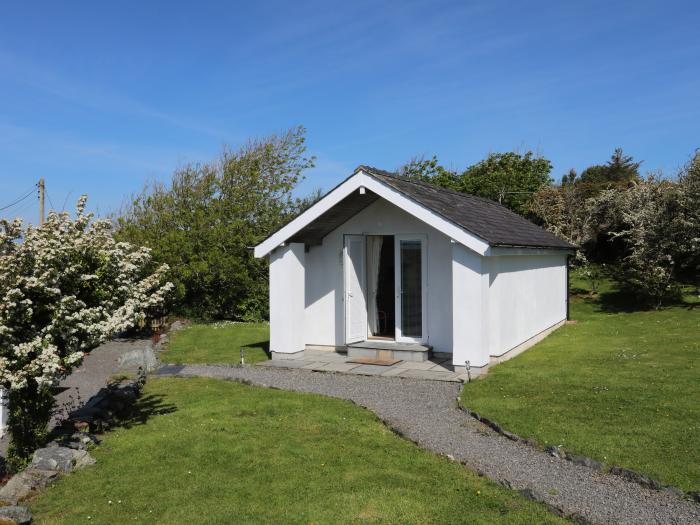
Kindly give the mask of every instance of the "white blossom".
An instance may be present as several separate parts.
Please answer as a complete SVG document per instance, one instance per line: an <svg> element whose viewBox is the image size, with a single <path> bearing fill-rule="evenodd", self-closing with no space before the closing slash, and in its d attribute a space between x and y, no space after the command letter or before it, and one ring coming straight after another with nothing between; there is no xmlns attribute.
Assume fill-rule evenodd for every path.
<svg viewBox="0 0 700 525"><path fill-rule="evenodd" d="M148 270L152 262L150 250L113 240L111 223L107 220L92 220L92 214L85 214L86 197L82 196L78 202L76 219L72 219L68 213L50 213L45 223L39 227L23 227L19 218L12 221L0 219L0 388L20 389L33 382L40 387L53 385L81 361L85 353L112 337L116 333L132 327L149 313L158 314L174 285L163 280L168 267L164 265L152 272Z"/></svg>

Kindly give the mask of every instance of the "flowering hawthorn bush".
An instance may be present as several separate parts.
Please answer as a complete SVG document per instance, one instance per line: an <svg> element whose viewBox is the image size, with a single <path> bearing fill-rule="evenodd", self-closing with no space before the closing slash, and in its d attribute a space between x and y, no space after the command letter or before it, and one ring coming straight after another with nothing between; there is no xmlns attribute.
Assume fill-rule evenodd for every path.
<svg viewBox="0 0 700 525"><path fill-rule="evenodd" d="M20 466L45 437L53 406L52 387L84 358L85 353L119 332L134 326L150 312L157 313L162 309L167 295L174 285L165 281L166 265L153 269L149 250L113 240L111 222L107 220L92 220L92 214L85 214L86 196L78 201L76 218L72 219L68 213L50 213L46 222L40 226L23 228L20 220L0 220L0 386L9 392L10 409L8 427L12 438L10 458Z"/></svg>

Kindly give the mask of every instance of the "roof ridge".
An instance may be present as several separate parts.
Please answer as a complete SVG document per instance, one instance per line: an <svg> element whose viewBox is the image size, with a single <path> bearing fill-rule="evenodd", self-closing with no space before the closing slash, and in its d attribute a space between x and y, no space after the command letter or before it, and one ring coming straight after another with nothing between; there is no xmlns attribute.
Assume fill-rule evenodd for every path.
<svg viewBox="0 0 700 525"><path fill-rule="evenodd" d="M448 193L464 198L478 200L486 204L503 209L529 222L527 219L500 203L488 198L440 186L436 184L403 176L398 173L384 170L365 165L359 165L355 172L364 169L373 172L378 175L383 176L388 176L406 182Z"/></svg>

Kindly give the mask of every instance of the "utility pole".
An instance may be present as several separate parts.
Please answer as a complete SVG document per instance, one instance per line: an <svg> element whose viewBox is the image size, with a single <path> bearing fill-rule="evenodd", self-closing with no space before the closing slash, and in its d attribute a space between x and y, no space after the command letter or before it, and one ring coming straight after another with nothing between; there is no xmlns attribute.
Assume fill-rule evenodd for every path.
<svg viewBox="0 0 700 525"><path fill-rule="evenodd" d="M44 178L40 178L39 183L38 181L39 201L40 225L43 225L44 221L45 197L45 183Z"/></svg>

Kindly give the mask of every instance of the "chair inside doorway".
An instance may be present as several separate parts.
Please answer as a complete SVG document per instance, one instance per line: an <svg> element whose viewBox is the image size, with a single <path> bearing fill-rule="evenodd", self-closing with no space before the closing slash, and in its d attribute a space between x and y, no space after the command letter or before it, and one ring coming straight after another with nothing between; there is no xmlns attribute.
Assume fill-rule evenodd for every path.
<svg viewBox="0 0 700 525"><path fill-rule="evenodd" d="M395 340L395 266L394 235L367 235L367 247L368 313L368 335L369 339Z"/></svg>

